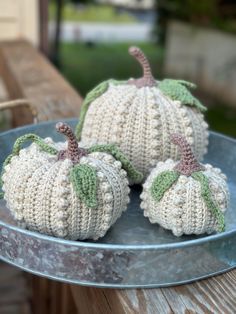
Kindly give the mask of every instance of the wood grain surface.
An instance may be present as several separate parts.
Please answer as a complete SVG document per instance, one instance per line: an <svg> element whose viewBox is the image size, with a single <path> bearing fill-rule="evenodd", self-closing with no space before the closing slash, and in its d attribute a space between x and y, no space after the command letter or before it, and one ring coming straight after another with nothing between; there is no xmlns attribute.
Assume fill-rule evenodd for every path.
<svg viewBox="0 0 236 314"><path fill-rule="evenodd" d="M20 41L6 42L0 43L0 75L3 79L11 99L24 98L28 99L36 108L38 112L38 117L39 121L50 120L69 117L77 117L79 114L80 107L82 100L80 96L51 64L47 60L43 55L39 52L28 42L21 40ZM30 113L27 109L18 108L13 110L13 126L17 126L30 123L33 121Z"/></svg>
<svg viewBox="0 0 236 314"><path fill-rule="evenodd" d="M0 263L0 314L31 314L30 297L31 299L30 291L27 284L27 281L22 271L14 267L1 262Z"/></svg>
<svg viewBox="0 0 236 314"><path fill-rule="evenodd" d="M32 314L77 314L77 311L70 287L70 285L50 280L40 277L34 275L28 274L28 281L30 284L30 290L32 293L32 297L31 301L32 305Z"/></svg>
<svg viewBox="0 0 236 314"><path fill-rule="evenodd" d="M30 286L26 287L25 278L19 270L1 263L0 268L0 314L30 314L29 297L32 293L31 304L33 314L168 314L172 313L181 314L209 314L236 314L236 270L208 279L185 285L167 288L153 289L133 289L127 290L101 289L64 284L28 274ZM0 44L0 73L4 73L5 82L12 98L25 98L30 99L40 113L40 120L77 116L81 102L81 98L49 63L30 45L26 42L17 42ZM14 111L15 125L30 122L31 117L27 111Z"/></svg>
<svg viewBox="0 0 236 314"><path fill-rule="evenodd" d="M190 284L167 288L151 289L140 289L122 290L108 289L90 288L71 285L71 289L77 308L77 314L135 314L167 314L171 313L178 314L236 314L236 269L225 274L217 276Z"/></svg>

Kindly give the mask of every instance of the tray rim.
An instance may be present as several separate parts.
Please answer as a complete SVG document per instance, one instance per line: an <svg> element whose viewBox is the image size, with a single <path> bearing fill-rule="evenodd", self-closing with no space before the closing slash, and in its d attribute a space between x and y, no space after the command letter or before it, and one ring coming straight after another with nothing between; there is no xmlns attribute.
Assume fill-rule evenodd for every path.
<svg viewBox="0 0 236 314"><path fill-rule="evenodd" d="M66 245L71 245L79 247L90 248L114 250L134 250L167 249L179 248L200 245L200 244L219 240L223 238L229 237L236 234L236 229L231 230L194 239L184 241L180 241L172 243L152 244L125 244L113 243L87 242L80 241L68 240L47 235L21 228L7 223L0 220L0 225L10 229L21 233L30 235L35 238L47 240L47 241L51 242L51 241ZM67 119L60 119L44 121L37 124L30 124L20 127L5 131L0 134L0 138L6 136L14 131L27 129L30 127L37 127L58 122L59 121L64 121L69 123L79 119L76 118L71 118ZM221 138L236 144L236 139L230 136L214 131L209 130L210 135L215 135Z"/></svg>
<svg viewBox="0 0 236 314"><path fill-rule="evenodd" d="M232 236L232 235L236 234L236 229L225 232L219 234L215 234L195 239L171 243L155 244L131 244L125 245L127 244L110 243L90 242L70 240L64 239L43 234L25 229L15 226L11 225L0 220L0 226L1 226L26 235L30 235L35 238L40 239L46 240L50 242L51 241L66 245L72 245L77 247L90 248L96 248L114 250L144 250L157 249L168 250L174 248L180 248L199 245L203 243L211 242Z"/></svg>
<svg viewBox="0 0 236 314"><path fill-rule="evenodd" d="M86 287L102 288L111 289L148 289L165 288L194 283L195 282L201 280L207 279L216 276L221 275L230 271L235 270L236 266L230 266L219 271L217 271L191 279L186 280L178 281L173 284L173 282L164 283L156 284L155 283L151 284L140 284L142 285L136 284L122 284L104 283L106 282L98 283L86 281L82 281L74 279L69 279L51 275L46 273L28 268L8 260L4 258L0 257L0 260L18 268L29 273L46 278L60 282L65 283L71 284L75 284Z"/></svg>

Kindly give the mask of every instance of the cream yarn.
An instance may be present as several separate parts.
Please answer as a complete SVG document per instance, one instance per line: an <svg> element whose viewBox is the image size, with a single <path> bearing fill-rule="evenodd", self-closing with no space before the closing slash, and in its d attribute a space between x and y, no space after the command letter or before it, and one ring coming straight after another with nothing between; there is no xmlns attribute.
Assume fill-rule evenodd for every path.
<svg viewBox="0 0 236 314"><path fill-rule="evenodd" d="M28 147L20 150L19 155L12 157L8 165L5 166L2 178L3 184L4 197L11 212L16 219L25 224L28 229L42 233L58 237L75 240L94 239L104 236L107 231L115 222L126 209L129 201L129 191L127 175L120 162L107 153L99 152L93 152L80 158L79 165L88 165L95 169L97 177L97 204L96 208L89 208L78 196L73 185L69 179L71 170L73 166L73 160L67 158L58 160L58 156L53 155L43 151L37 144L33 143ZM67 143L54 143L49 137L43 141L49 145L59 150L66 149Z"/></svg>
<svg viewBox="0 0 236 314"><path fill-rule="evenodd" d="M160 183L157 190L153 193L153 186L154 182L161 174L173 172L176 173L179 163L169 159L164 162L159 162L150 174L143 186L143 191L141 195L141 207L144 211L144 216L149 218L151 223L157 223L166 229L172 230L174 235L179 236L186 234L196 234L211 233L215 231L219 231L219 221L222 219L229 202L229 193L226 181L226 177L219 168L214 168L207 163L202 170L196 169L194 173L203 174L207 179L209 183L209 192L208 196L203 197L202 183L193 176L179 173L179 177L169 185L164 183L167 177L162 176L162 188ZM158 192L160 192L158 201L153 195ZM211 208L209 206L210 202L206 202L207 197L212 200ZM165 186L165 190L160 190ZM216 209L220 210L217 214Z"/></svg>
<svg viewBox="0 0 236 314"><path fill-rule="evenodd" d="M179 158L178 150L174 144L169 141L171 133L178 133L184 135L192 147L197 158L201 159L207 150L208 140L208 126L201 111L195 106L189 106L179 100L175 100L165 94L157 85L162 82L153 81L156 84L147 85L145 80L138 83L131 84L136 80L130 80L126 82L111 81L107 83L107 88L101 93L95 90L93 96L88 94L88 100L91 100L85 115L81 122L83 125L82 130L77 132L78 138L81 134L81 140L85 143L91 144L95 141L99 143L116 143L131 161L137 170L141 171L146 178L152 167L154 167L158 161L164 161L169 158L176 160ZM88 104L85 99L85 106Z"/></svg>

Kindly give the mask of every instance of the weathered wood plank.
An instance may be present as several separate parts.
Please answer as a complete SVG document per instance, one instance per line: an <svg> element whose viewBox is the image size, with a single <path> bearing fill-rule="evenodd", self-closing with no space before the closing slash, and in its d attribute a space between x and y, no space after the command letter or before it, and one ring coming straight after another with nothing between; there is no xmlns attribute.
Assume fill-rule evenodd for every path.
<svg viewBox="0 0 236 314"><path fill-rule="evenodd" d="M77 312L79 314L154 314L158 313L169 314L191 314L195 313L202 314L212 313L229 314L236 312L236 269L226 274L187 285L158 289L140 289L124 290L102 289L63 284L32 276L32 289L34 293L33 304L34 314L41 313L73 314ZM32 46L25 42L0 44L0 72L4 73L4 79L10 94L11 98L27 98L35 105L40 114L39 119L43 120L77 116L81 102L81 98L58 73ZM0 280L4 283L0 291L0 313L13 313L13 309L20 309L21 303L9 304L12 300L19 302L28 297L21 274L17 269L13 268L8 272L6 266L0 267ZM14 111L15 125L31 122L32 118L28 112L20 110L20 117L18 112ZM7 283L14 282L11 294ZM26 311L29 305L25 303Z"/></svg>
<svg viewBox="0 0 236 314"><path fill-rule="evenodd" d="M87 314L111 314L112 312L111 308L102 289L99 289L87 287L83 287L72 285L71 284L71 289L73 298L76 305L77 311L78 314L86 313ZM116 312L114 312L118 314L125 313L120 311L120 306L121 305L117 304Z"/></svg>
<svg viewBox="0 0 236 314"><path fill-rule="evenodd" d="M78 314L82 313L95 314L136 314L143 313L141 314L168 313L173 313L166 299L163 295L160 289L151 289L147 290L143 289L121 290L109 289L105 289L75 286L73 285L71 289L77 308Z"/></svg>
<svg viewBox="0 0 236 314"><path fill-rule="evenodd" d="M74 299L73 299L69 284L66 284L55 281L50 280L46 278L28 274L29 284L30 282L30 288L32 292L32 297L31 301L32 305L32 313L35 314L76 314L77 312Z"/></svg>
<svg viewBox="0 0 236 314"><path fill-rule="evenodd" d="M73 299L71 290L69 284L64 284L62 285L61 300L61 314L73 314L77 313L77 311L75 303Z"/></svg>
<svg viewBox="0 0 236 314"><path fill-rule="evenodd" d="M235 270L228 273L208 279L204 280L191 284L167 289L163 292L170 301L169 293L173 293L174 297L177 297L182 300L185 305L187 310L191 312L195 311L200 314L209 314L207 313L222 314L235 313L236 309L236 293L235 289L236 281L236 272Z"/></svg>
<svg viewBox="0 0 236 314"><path fill-rule="evenodd" d="M0 261L0 314L31 314L30 301L29 303L30 297L30 291L28 288L27 282L24 275L22 271L14 267L4 263Z"/></svg>
<svg viewBox="0 0 236 314"><path fill-rule="evenodd" d="M125 290L103 289L83 287L71 285L71 289L77 308L78 313L99 314L134 314L138 313L147 314L163 313L186 314L191 314L195 313L200 314L231 314L236 312L236 270L225 274L193 283L185 285L167 288L155 289L137 289Z"/></svg>
<svg viewBox="0 0 236 314"><path fill-rule="evenodd" d="M145 313L149 314L160 313L167 313L169 314L174 312L169 305L167 301L163 295L160 289L140 289L136 290L123 290L122 291L116 290L119 302L121 302L125 312L129 314L134 313ZM112 299L110 296L110 300L112 303Z"/></svg>
<svg viewBox="0 0 236 314"><path fill-rule="evenodd" d="M50 286L50 281L44 278L38 277L34 275L27 274L29 285L29 287L32 292L32 299L31 297L32 309L34 314L49 313L48 308L49 310L50 302L50 294L49 296L50 291L49 284Z"/></svg>
<svg viewBox="0 0 236 314"><path fill-rule="evenodd" d="M0 43L0 75L2 76L7 88L9 95L11 99L24 98L28 99L37 109L39 116L39 121L44 121L50 119L54 119L78 116L80 107L82 100L76 91L70 86L53 66L47 61L45 57L35 49L32 45L25 41L15 41L13 42L4 42ZM31 115L26 109L20 108L13 109L13 125L16 126L33 122Z"/></svg>

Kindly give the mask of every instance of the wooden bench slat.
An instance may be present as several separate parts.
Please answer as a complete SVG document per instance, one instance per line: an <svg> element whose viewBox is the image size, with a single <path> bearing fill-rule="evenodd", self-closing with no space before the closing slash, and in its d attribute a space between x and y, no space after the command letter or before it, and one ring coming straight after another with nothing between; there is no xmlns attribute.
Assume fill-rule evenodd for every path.
<svg viewBox="0 0 236 314"><path fill-rule="evenodd" d="M71 117L78 117L80 108L82 102L82 98L69 84L53 66L27 41L21 40L19 41L5 42L0 43L0 75L2 76L11 99L24 98L28 99L36 108L39 114L39 121ZM13 110L13 125L18 126L23 124L27 124L32 122L31 114L25 109L20 109L18 108Z"/></svg>

